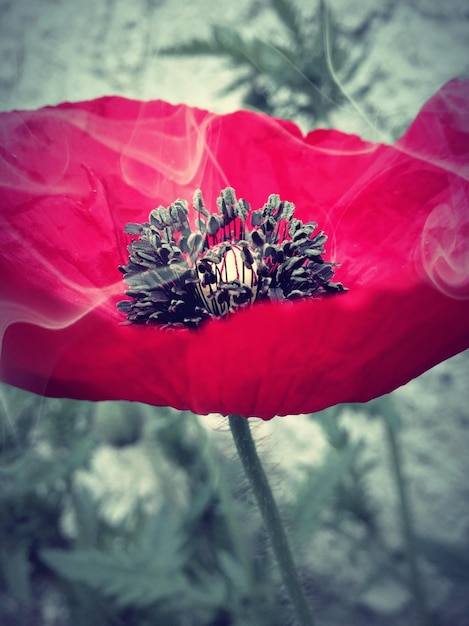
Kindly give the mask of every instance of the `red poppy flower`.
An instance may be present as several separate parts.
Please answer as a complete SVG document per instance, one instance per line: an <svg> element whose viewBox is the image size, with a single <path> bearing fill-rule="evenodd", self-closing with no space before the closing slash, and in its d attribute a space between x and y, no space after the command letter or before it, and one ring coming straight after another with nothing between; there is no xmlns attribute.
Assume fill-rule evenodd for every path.
<svg viewBox="0 0 469 626"><path fill-rule="evenodd" d="M395 389L439 362L469 347L469 82L453 80L437 93L424 107L403 138L392 145L375 144L332 130L317 130L304 137L294 124L247 111L219 116L204 111L160 102L140 102L116 97L0 115L1 151L0 175L1 379L43 395L93 400L126 399L196 411L262 417L314 411L345 401L365 401ZM117 304L127 298L119 267L129 264L127 223L145 223L154 207L167 207L178 198L190 202L195 189L201 189L208 211L214 210L219 192L229 186L255 210L262 207L271 193L295 204L295 217L305 222L315 221L328 235L323 258L331 264L338 262L334 277L350 290L343 294L282 301L272 299L245 305L220 319L208 319L195 328L180 327L170 330L157 324L128 324ZM196 217L189 209L188 220L194 225Z"/></svg>

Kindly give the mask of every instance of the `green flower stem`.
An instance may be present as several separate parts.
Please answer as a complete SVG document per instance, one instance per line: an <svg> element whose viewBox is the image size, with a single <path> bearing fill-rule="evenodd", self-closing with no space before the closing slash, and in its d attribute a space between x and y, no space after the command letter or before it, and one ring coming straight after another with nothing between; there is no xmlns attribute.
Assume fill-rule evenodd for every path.
<svg viewBox="0 0 469 626"><path fill-rule="evenodd" d="M300 626L315 626L309 606L301 586L283 525L270 487L256 450L255 444L250 431L248 420L238 415L230 415L228 419L237 450L247 476L251 484L270 538L284 584L290 596Z"/></svg>
<svg viewBox="0 0 469 626"><path fill-rule="evenodd" d="M429 613L424 589L419 571L417 560L417 554L412 516L405 480L403 475L401 454L398 437L395 426L387 419L384 420L390 455L392 468L399 496L402 528L405 547L410 573L410 580L411 588L418 614L419 622L422 626L432 626L434 622L431 618Z"/></svg>

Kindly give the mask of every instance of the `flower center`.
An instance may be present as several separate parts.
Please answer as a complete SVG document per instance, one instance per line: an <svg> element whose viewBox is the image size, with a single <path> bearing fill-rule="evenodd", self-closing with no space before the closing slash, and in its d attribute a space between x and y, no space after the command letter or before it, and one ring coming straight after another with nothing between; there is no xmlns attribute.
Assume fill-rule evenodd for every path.
<svg viewBox="0 0 469 626"><path fill-rule="evenodd" d="M257 266L248 249L233 243L223 243L217 245L199 259L197 266L197 273L200 282L197 286L197 292L203 303L213 316L221 316L233 311L240 306L253 303L257 296L257 287L258 283Z"/></svg>
<svg viewBox="0 0 469 626"><path fill-rule="evenodd" d="M283 300L323 296L346 291L342 284L331 282L336 264L325 261L322 256L327 238L323 231L316 232L317 224L313 222L305 223L294 217L294 204L280 200L279 196L272 194L263 208L253 211L245 200L237 201L233 188L225 188L218 199L218 213L209 213L205 207L200 189L194 194L195 229L190 225L188 204L183 200L177 200L167 208L161 206L151 211L148 222L141 224L128 223L124 231L133 236L129 248L129 262L119 268L129 289L125 292L131 299L118 302L118 309L127 315L128 323L153 323L174 327L182 326L195 327L208 318L221 317L262 299Z"/></svg>

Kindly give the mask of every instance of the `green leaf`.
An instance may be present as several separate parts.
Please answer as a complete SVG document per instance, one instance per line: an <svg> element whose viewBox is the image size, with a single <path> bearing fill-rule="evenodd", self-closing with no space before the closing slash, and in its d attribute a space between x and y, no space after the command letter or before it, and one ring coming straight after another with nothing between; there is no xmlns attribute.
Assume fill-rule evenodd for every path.
<svg viewBox="0 0 469 626"><path fill-rule="evenodd" d="M338 450L331 450L325 459L324 463L310 476L299 485L296 502L292 516L292 520L298 525L299 533L305 532L310 538L319 526L321 521L321 513L343 479L352 467L355 460L362 447L362 441Z"/></svg>
<svg viewBox="0 0 469 626"><path fill-rule="evenodd" d="M232 28L219 25L214 25L212 29L214 40L218 45L224 54L228 54L230 56L230 60L236 64L244 64L247 62L252 64L251 58L252 54L251 47L251 43L247 40L238 32Z"/></svg>
<svg viewBox="0 0 469 626"><path fill-rule="evenodd" d="M205 41L198 39L194 39L189 42L178 44L164 48L158 49L158 54L164 56L185 56L212 55L216 56L226 53L223 49L218 47L214 41Z"/></svg>
<svg viewBox="0 0 469 626"><path fill-rule="evenodd" d="M215 24L212 28L212 39L208 41L194 40L159 50L159 54L168 55L194 56L201 55L226 56L234 66L247 66L257 74L266 73L272 75L284 74L285 70L292 72L298 72L291 58L288 49L272 45L258 38L246 39L233 28Z"/></svg>
<svg viewBox="0 0 469 626"><path fill-rule="evenodd" d="M276 12L283 25L288 28L296 41L301 42L303 35L301 27L301 17L298 11L293 7L293 3L286 0L271 0L272 7Z"/></svg>
<svg viewBox="0 0 469 626"><path fill-rule="evenodd" d="M212 28L212 38L207 41L196 39L164 48L158 50L158 54L163 55L193 56L204 55L221 56L226 55L230 56L232 61L245 62L249 47L247 43L237 31L229 27L214 25Z"/></svg>
<svg viewBox="0 0 469 626"><path fill-rule="evenodd" d="M328 62L331 56L330 50L325 51L322 35L321 22L327 26L329 42L334 32L332 18L325 19L325 6L322 2L314 17L317 28L305 30L303 26L304 18L288 0L272 0L272 8L287 31L287 45L280 45L266 37L245 38L239 30L223 25L212 25L211 39L207 41L195 39L187 43L177 44L158 51L159 54L186 55L193 57L199 55L224 56L235 68L244 70L244 74L222 90L224 94L241 86L247 88L243 99L245 105L255 107L274 115L291 117L300 114L314 119L316 124L320 119L327 120L330 110L338 105L343 98L343 93L330 69Z"/></svg>
<svg viewBox="0 0 469 626"><path fill-rule="evenodd" d="M92 548L72 550L45 549L40 552L41 559L61 577L71 582L82 583L105 596L113 598L119 608L132 607L144 608L183 596L187 590L187 582L183 572L186 556L183 548L184 538L173 518L165 509L149 520L136 544L125 549L115 548L107 552Z"/></svg>
<svg viewBox="0 0 469 626"><path fill-rule="evenodd" d="M138 558L136 554L116 553L105 553L92 548L70 551L55 549L48 549L41 551L40 555L42 560L60 576L69 581L83 583L95 590L114 599L119 607L123 608L131 606L147 607L171 598L184 590L185 584L179 572L170 569L168 561L162 561L161 567L156 566L159 561L157 553L153 554L154 559L153 563Z"/></svg>

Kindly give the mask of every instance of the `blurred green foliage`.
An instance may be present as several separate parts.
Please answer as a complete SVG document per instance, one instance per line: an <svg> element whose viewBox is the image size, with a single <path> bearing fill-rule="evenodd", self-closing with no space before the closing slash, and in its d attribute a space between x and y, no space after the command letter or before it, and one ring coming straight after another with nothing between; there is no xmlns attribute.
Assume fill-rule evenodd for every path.
<svg viewBox="0 0 469 626"><path fill-rule="evenodd" d="M307 12L298 8L295 3L287 0L270 0L267 7L276 19L277 26L275 34L268 31L260 35L248 36L243 34L243 29L221 24L211 26L211 39L194 39L177 43L173 46L158 50L158 54L195 57L208 56L225 58L237 77L222 89L221 93L242 89L244 106L257 109L278 117L300 120L306 119L311 127L328 123L330 112L340 106L344 99L343 92L330 67L342 67L347 53L338 46L335 23L323 0ZM360 60L348 66L344 80L355 72Z"/></svg>
<svg viewBox="0 0 469 626"><path fill-rule="evenodd" d="M41 399L6 386L2 387L3 407L0 435L0 618L2 625L64 624L94 626L109 624L184 624L197 626L206 624L273 625L287 623L288 608L274 591L280 586L264 541L258 542L263 530L243 487L240 466L235 458L218 458L196 416L169 410L150 410L131 403L106 403L106 408L97 404ZM107 517L97 497L80 477L91 469L93 456L101 446L139 446L150 460L161 497L149 507L142 501L129 511L125 519L115 523ZM52 588L58 592L59 617L49 622L39 612Z"/></svg>
<svg viewBox="0 0 469 626"><path fill-rule="evenodd" d="M109 625L282 626L292 623L291 613L261 521L228 433L210 433L193 414L128 403L97 404L43 399L4 386L0 430L0 624L7 626L101 626ZM351 411L373 421L384 413L393 414L382 404L336 407L310 417L321 430L327 444L321 464L309 465L295 483L288 479L288 495L280 501L304 583L315 603L325 605L324 614L341 606L354 624L361 618L360 595L389 579L406 590L409 584L405 561L383 533L379 507L368 488L376 467L370 462L365 441L352 435L343 418ZM117 520L108 515L102 501L82 476L93 471L93 458L103 447L120 451L136 448L146 458L154 483L154 499L129 499L127 515ZM367 575L361 578L357 596L336 588L315 569L314 556L326 536L333 537L351 567L358 562ZM463 588L469 577L462 546L447 545L430 537L417 539L418 553L436 568L441 576ZM283 491L286 479L280 469L269 469L270 480ZM387 624L376 615L368 624ZM400 429L399 421L391 420L395 428Z"/></svg>

